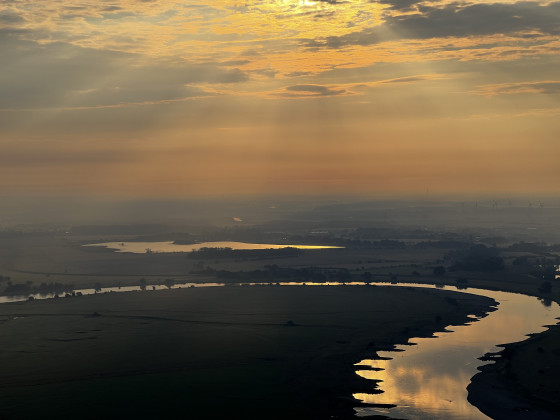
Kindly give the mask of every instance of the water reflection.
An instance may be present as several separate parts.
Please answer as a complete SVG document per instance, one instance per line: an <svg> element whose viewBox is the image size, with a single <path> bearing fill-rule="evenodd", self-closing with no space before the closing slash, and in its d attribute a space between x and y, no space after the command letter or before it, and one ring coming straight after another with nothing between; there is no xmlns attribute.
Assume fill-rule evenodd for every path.
<svg viewBox="0 0 560 420"><path fill-rule="evenodd" d="M548 298L539 298L540 302L546 307L550 307L552 304L552 300Z"/></svg>
<svg viewBox="0 0 560 420"><path fill-rule="evenodd" d="M160 284L149 284L138 286L123 286L107 287L96 289L92 288L88 289L76 289L70 292L60 294L52 293L43 293L20 295L0 296L0 303L16 302L30 300L38 300L58 298L69 298L95 294L147 291L201 287L236 286L239 284L209 283L194 283L188 282L186 283L177 283L169 286ZM243 283L238 286L321 286L366 285L362 282L350 282L348 283L334 282L312 283L298 282L284 282L280 283Z"/></svg>
<svg viewBox="0 0 560 420"><path fill-rule="evenodd" d="M230 248L236 250L280 249L288 247L302 249L325 249L340 248L342 247L315 245L290 245L268 244L262 244L226 241L216 242L208 242L193 244L177 244L171 241L161 241L159 242L109 242L83 245L88 247L93 246L103 246L118 252L141 253L161 253L190 252L204 248Z"/></svg>
<svg viewBox="0 0 560 420"><path fill-rule="evenodd" d="M399 416L402 412L402 407L413 407L415 414L406 414L407 418L431 419L438 418L486 418L483 414L479 417L473 416L471 412L477 410L467 402L466 396L456 401L457 396L465 394L464 384L469 382L470 378L469 374L460 371L458 375L447 372L442 368L438 371L432 371L428 368L421 366L406 368L402 367L378 372L359 371L360 375L370 379L379 379L383 380L381 387L392 391L377 395L373 401L368 394L356 394L355 397L367 402L372 402L379 404L393 404L398 401L398 407L382 410L387 414ZM420 406L424 411L429 408L429 414L422 415L422 411L417 411ZM469 413L463 417L458 417L457 413ZM379 365L388 367L386 362ZM439 392L432 392L435 388Z"/></svg>
<svg viewBox="0 0 560 420"><path fill-rule="evenodd" d="M98 294L128 292L153 291L158 290L203 287L213 287L226 286L222 283L181 283L170 286L158 284L152 285L152 284L144 286L144 290L141 286L122 286L101 288L97 290L93 288L87 289L78 289L63 294L49 293L41 293L22 296L0 296L0 304L5 303L32 300L37 300L61 298L71 298L89 295Z"/></svg>
<svg viewBox="0 0 560 420"><path fill-rule="evenodd" d="M556 323L555 317L560 317L560 307L554 302L540 302L537 298L524 295L467 288L466 292L491 297L500 303L498 310L479 320L475 317L470 325L452 327L453 332L438 333L435 338L414 338L415 346L396 346L402 352L377 352L381 356L391 360L363 360L356 367L359 375L377 382L383 393L374 393L376 384L372 383L372 394L355 394L354 398L369 404L396 405L392 408L370 407L355 408L358 416L379 415L416 420L440 419L461 420L466 419L475 420L489 418L468 403L466 389L471 377L478 372L477 367L486 363L476 359L487 353L500 351L496 344L510 343L524 340L527 334L544 331L543 325ZM103 288L96 292L93 288L73 291L84 295L102 293L141 291L141 286ZM320 286L363 285L363 282L343 283L336 282L318 283L289 282L276 284L282 286ZM184 283L171 286L171 288L226 286L220 283ZM0 303L27 300L26 296L14 297L0 297ZM154 285L146 284L147 291L167 289L166 285ZM401 283L397 286L434 288L434 285L426 285ZM37 299L53 298L55 295L32 295ZM246 285L260 286L271 285L267 283L254 283ZM390 285L386 283L375 283L375 285ZM443 289L454 289L447 286Z"/></svg>
<svg viewBox="0 0 560 420"><path fill-rule="evenodd" d="M379 357L392 358L391 360L364 360L357 365L357 372L360 376L380 382L378 387L385 392L378 394L354 394L355 398L368 404L389 405L397 405L393 408L371 407L361 407L356 409L358 416L373 415L384 415L398 418L417 419L485 419L489 418L467 402L467 387L471 378L478 372L477 367L486 363L476 359L489 352L496 352L500 350L496 345L524 340L527 334L544 331L543 325L553 323L560 314L560 307L555 303L547 302L548 306L540 304L538 299L523 295L474 289L467 289L468 293L481 294L493 298L500 303L499 310L469 325L452 327L454 333L438 333L436 338L418 338L412 339L418 346L396 346L405 352L378 352ZM383 370L362 370L360 366Z"/></svg>

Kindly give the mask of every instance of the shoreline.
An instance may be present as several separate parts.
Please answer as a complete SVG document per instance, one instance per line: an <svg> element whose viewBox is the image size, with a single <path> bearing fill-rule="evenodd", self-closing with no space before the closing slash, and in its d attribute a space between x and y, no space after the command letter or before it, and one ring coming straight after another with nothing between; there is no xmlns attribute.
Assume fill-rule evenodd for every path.
<svg viewBox="0 0 560 420"><path fill-rule="evenodd" d="M468 401L485 414L496 420L518 420L527 419L554 420L560 418L560 392L554 385L559 369L558 364L548 363L550 358L555 358L559 352L557 343L560 343L560 324L550 325L549 329L520 342L501 345L503 349L491 358L496 362L479 367L480 372L471 378L471 382L467 388L468 392ZM548 343L556 343L556 348L550 349Z"/></svg>
<svg viewBox="0 0 560 420"><path fill-rule="evenodd" d="M342 419L356 419L354 408L359 407L375 407L375 404L364 403L351 396L357 393L368 393L372 394L383 393L379 382L364 378L356 373L356 370L368 369L362 366L358 368L356 364L365 359L379 360L383 358L377 354L381 351L399 351L396 346L415 346L414 339L421 338L432 338L438 333L445 332L448 327L467 325L474 320L468 316L455 313L444 319L436 320L429 326L419 323L403 331L396 333L391 341L369 342L365 351L357 348L347 358L346 363L337 363L336 366L340 366L340 371L336 378L345 377L345 379L338 381L338 388L336 397L331 396L323 401L322 407L329 407L328 411L323 412L316 417L307 417L321 419L327 418ZM475 315L478 319L486 317L496 309L497 302L490 298L461 291L457 291L434 289L419 289L444 294L461 294L465 300L489 299L493 302L486 305L480 302L472 309L470 314ZM358 418L377 420L398 420L397 418L380 415L372 415ZM334 364L328 367L333 370ZM382 404L377 406L386 406Z"/></svg>
<svg viewBox="0 0 560 420"><path fill-rule="evenodd" d="M471 383L467 386L469 403L475 406L484 413L496 419L529 419L537 417L543 420L560 418L560 398L549 400L541 399L538 390L516 379L512 379L511 369L507 366L509 362L502 355L525 347L535 354L540 346L538 341L543 337L553 335L560 340L560 327L556 324L548 330L538 334L525 341L503 345L504 349L492 357L494 364L489 364L479 367L480 372L471 378ZM332 408L335 418L353 418L353 408L362 405L350 396L355 393L372 393L377 387L368 380L355 374L355 369L350 369L346 372L339 372L341 377L345 377L343 391L334 398L332 394L328 394L329 398L320 406ZM406 334L397 335L394 342L383 342L377 343L373 346L369 342L366 353L361 349L362 356L360 360L352 360L346 364L352 365L365 358L376 359L378 351L392 350L398 345L406 345L410 339L433 336L433 334L444 330L446 326L463 325L471 320L467 319L462 322L452 321L447 318L447 322L440 322L436 330L424 327L409 330ZM440 290L440 292L461 293L469 294L468 291ZM493 308L489 307L482 316L486 316ZM326 388L337 388L331 382ZM356 286L360 287L384 287L382 286ZM375 416L371 418L389 418L382 416ZM356 354L361 350L355 349ZM425 290L438 290L436 289L421 289ZM267 287L263 285L255 287Z"/></svg>
<svg viewBox="0 0 560 420"><path fill-rule="evenodd" d="M151 404L149 408L161 410L164 416L178 409L174 405L178 401L197 418L249 418L257 412L269 419L299 414L311 419L354 418L354 408L361 404L351 396L359 391L374 392L375 383L357 375L355 364L366 358L376 357L376 352L420 336L430 336L448 326L470 322L469 314L485 315L493 305L489 298L457 292L426 289L366 286L358 288L262 287L248 288L199 288L162 291L157 293L107 294L71 299L25 302L0 305L1 328L6 338L0 358L0 373L5 379L1 400L7 417L34 409L27 402L55 404L65 395L59 418L67 418L95 396L100 408L106 403L119 404L113 411L145 416L147 412L129 406L132 401ZM458 302L452 305L444 297L452 295ZM214 409L216 398L227 402ZM210 405L215 412L208 414L203 410ZM111 402L116 391L121 402ZM27 315L14 321L13 314ZM178 389L183 390L178 398L173 397Z"/></svg>

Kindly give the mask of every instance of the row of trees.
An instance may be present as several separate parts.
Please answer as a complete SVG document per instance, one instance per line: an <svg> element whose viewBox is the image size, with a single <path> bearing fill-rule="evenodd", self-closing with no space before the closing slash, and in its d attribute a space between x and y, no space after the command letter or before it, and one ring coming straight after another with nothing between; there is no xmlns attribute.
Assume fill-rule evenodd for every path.
<svg viewBox="0 0 560 420"><path fill-rule="evenodd" d="M267 259L269 258L296 257L302 254L302 250L292 247L288 247L276 249L237 250L227 247L223 248L203 248L193 251L187 255L188 257L194 259L214 259L229 258L233 259L238 258L258 258Z"/></svg>
<svg viewBox="0 0 560 420"><path fill-rule="evenodd" d="M290 281L323 282L331 281L346 282L352 280L352 275L348 269L344 268L318 268L312 267L297 269L299 268L286 268L275 265L266 265L263 270L241 271L216 270L209 267L199 270L191 271L191 274L195 274L215 277L224 282L267 282Z"/></svg>
<svg viewBox="0 0 560 420"><path fill-rule="evenodd" d="M9 280L7 287L2 291L2 295L11 296L26 296L30 294L40 294L44 295L51 294L62 294L73 291L75 285L71 284L65 284L56 282L42 283L38 286L34 286L32 282L28 281L24 283L13 283Z"/></svg>
<svg viewBox="0 0 560 420"><path fill-rule="evenodd" d="M476 271L485 272L497 270L503 270L505 267L504 259L500 255L500 250L495 247L488 247L479 243L478 245L474 245L467 249L461 249L448 252L444 257L444 259L453 262L449 269L453 271L459 270L466 271Z"/></svg>

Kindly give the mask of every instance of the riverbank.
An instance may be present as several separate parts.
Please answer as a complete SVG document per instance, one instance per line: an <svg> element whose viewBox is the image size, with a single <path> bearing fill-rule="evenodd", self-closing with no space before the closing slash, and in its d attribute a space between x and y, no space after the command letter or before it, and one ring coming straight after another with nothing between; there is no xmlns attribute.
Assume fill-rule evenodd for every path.
<svg viewBox="0 0 560 420"><path fill-rule="evenodd" d="M4 340L0 356L0 402L4 418L76 418L122 417L149 418L171 418L188 415L194 418L284 418L296 415L308 418L351 418L356 403L351 396L355 392L370 392L375 386L355 374L353 364L364 358L374 356L376 350L407 341L409 337L428 336L448 325L466 323L470 314L483 315L494 302L484 297L438 290L368 286L354 287L286 287L262 286L154 291L88 296L77 298L17 303L0 305L0 331Z"/></svg>
<svg viewBox="0 0 560 420"><path fill-rule="evenodd" d="M528 419L551 420L560 418L560 390L557 385L560 374L560 325L553 325L546 331L533 336L522 342L506 344L494 363L481 367L481 372L474 376L468 388L469 395L467 400L493 419Z"/></svg>

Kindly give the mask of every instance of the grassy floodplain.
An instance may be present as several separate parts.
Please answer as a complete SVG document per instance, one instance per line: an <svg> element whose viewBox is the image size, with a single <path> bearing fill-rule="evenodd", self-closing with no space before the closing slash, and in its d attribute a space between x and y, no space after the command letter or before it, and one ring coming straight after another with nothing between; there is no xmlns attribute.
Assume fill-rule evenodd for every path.
<svg viewBox="0 0 560 420"><path fill-rule="evenodd" d="M344 270L351 275L344 281L363 281L366 273L371 274L371 281L396 281L455 285L459 288L473 287L516 292L540 297L544 301L560 301L560 282L550 278L550 291L542 289L543 278L536 268L545 260L560 260L560 251L543 245L542 240L554 245L558 236L557 212L550 210L550 222L539 222L534 214L523 223L500 221L505 214L496 212L494 219L472 222L461 233L456 216L447 226L418 230L416 226L363 230L353 228L358 222L355 218L341 229L329 228L334 222L325 222L328 232L310 236L307 221L302 228L293 229L287 224L244 231L219 230L211 235L202 230L192 235L200 241L222 239L274 243L280 242L283 238L292 243L298 238L308 243L344 244L355 239L370 239L371 243L339 249L306 251L297 256L282 258L192 258L185 254L124 254L101 248L80 246L88 243L135 240L180 240L186 235L173 233L154 236L125 235L113 229L96 229L88 235L76 231L4 232L0 236L0 275L9 276L14 284L30 283L32 288L38 288L43 282L70 285L76 289L85 288L134 285L149 284L165 284L168 279L175 283L227 281L234 284L250 281L313 281L297 274L308 268L331 271ZM471 392L471 401L478 406L485 403L479 396L490 396L490 403L498 391L507 393L512 409L542 405L554 412L560 412L560 393L557 386L560 373L560 328L555 327L533 338L507 347L506 357L474 378L482 392ZM445 257L461 248L461 244L483 244L492 248L496 242L504 262L503 269L489 271L450 269L455 262ZM295 276L275 280L267 266L277 266L283 269L294 270ZM435 275L434 270L439 265L447 269L443 275ZM392 243L375 243L382 239L399 242L395 248ZM234 273L234 278L218 276L222 272ZM508 248L516 242L522 244L516 248ZM264 231L279 232L260 236ZM265 277L254 276L260 270ZM528 263L515 263L528 258Z"/></svg>
<svg viewBox="0 0 560 420"><path fill-rule="evenodd" d="M487 298L446 291L367 286L323 287L256 286L190 289L107 294L0 305L0 331L3 343L0 353L1 403L4 418L197 418L284 418L295 415L307 418L349 417L352 413L351 393L373 389L373 384L365 382L354 373L353 364L392 344L405 342L409 337L430 335L448 325L466 322L468 314L483 314L494 301Z"/></svg>

